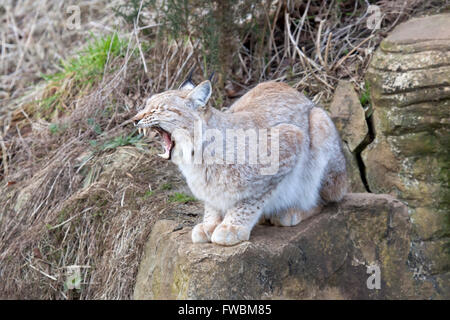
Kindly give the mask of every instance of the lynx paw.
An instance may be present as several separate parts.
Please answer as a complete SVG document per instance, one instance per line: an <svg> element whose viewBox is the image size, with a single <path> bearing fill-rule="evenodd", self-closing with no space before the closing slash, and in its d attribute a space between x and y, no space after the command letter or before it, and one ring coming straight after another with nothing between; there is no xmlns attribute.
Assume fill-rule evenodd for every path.
<svg viewBox="0 0 450 320"><path fill-rule="evenodd" d="M216 224L211 224L199 223L193 228L191 236L193 244L194 243L204 243L211 242L211 237L213 233L217 226Z"/></svg>
<svg viewBox="0 0 450 320"><path fill-rule="evenodd" d="M250 234L250 230L242 226L233 225L227 224L222 223L215 229L212 235L211 240L212 242L220 245L231 246L239 243L245 241L249 240Z"/></svg>
<svg viewBox="0 0 450 320"><path fill-rule="evenodd" d="M294 226L300 223L302 219L302 217L301 212L295 211L288 211L279 215L273 216L271 217L270 221L273 225L277 226L281 226L285 227Z"/></svg>

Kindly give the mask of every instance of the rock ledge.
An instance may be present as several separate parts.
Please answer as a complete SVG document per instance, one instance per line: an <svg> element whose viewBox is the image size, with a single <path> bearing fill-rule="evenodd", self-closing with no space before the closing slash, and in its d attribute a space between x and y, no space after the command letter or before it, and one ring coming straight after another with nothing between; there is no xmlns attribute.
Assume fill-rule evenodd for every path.
<svg viewBox="0 0 450 320"><path fill-rule="evenodd" d="M295 227L287 228L259 225L253 230L250 241L233 247L223 247L212 244L191 244L190 227L179 228L179 223L169 220L161 220L155 224L144 250L144 257L140 266L134 294L134 299L394 299L426 297L433 298L423 287L417 292L417 282L408 268L407 261L410 250L410 225L406 205L388 195L360 194L348 194L340 204L329 205L317 216ZM367 280L369 276L367 267L371 265L379 266L381 273L381 289L368 289Z"/></svg>

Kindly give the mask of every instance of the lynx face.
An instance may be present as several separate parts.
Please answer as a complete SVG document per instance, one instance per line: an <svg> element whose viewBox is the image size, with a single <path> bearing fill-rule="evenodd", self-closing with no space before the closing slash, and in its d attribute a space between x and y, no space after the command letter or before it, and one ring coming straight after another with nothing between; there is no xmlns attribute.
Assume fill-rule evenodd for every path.
<svg viewBox="0 0 450 320"><path fill-rule="evenodd" d="M205 81L195 87L191 82L183 84L178 90L171 90L155 95L148 99L144 109L131 119L135 121L135 125L143 131L146 136L151 131L146 129L155 130L162 139L164 147L164 153L158 155L167 160L171 158L172 152L177 142L176 137L173 133L178 129L193 135L194 122L200 117L199 109L205 106L211 94L211 86L210 81Z"/></svg>

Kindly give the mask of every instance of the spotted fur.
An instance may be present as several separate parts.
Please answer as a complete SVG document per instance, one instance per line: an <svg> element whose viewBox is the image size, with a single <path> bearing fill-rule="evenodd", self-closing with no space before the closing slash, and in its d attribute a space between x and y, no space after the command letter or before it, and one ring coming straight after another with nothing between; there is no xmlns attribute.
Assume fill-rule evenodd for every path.
<svg viewBox="0 0 450 320"><path fill-rule="evenodd" d="M204 221L193 228L192 239L195 243L210 242L222 245L233 245L249 239L252 228L259 220L266 220L281 226L290 226L295 225L317 213L322 205L330 201L339 201L345 195L347 188L346 167L339 136L333 123L325 111L315 105L303 95L286 84L278 82L266 82L260 84L239 99L225 113L206 105L211 93L211 85L208 80L196 86L187 85L177 90L171 90L155 95L148 100L145 108L134 117L140 127L159 126L171 134L175 144L172 154L172 161L178 165L194 195L205 203ZM276 129L279 133L279 159L277 171L273 174L267 175L261 174L262 164L212 163L195 163L195 157L206 158L206 142L202 140L201 149L195 147L195 123L201 124L199 130L204 134L209 128L226 135L226 129L244 130L253 129ZM270 142L273 137L269 134Z"/></svg>

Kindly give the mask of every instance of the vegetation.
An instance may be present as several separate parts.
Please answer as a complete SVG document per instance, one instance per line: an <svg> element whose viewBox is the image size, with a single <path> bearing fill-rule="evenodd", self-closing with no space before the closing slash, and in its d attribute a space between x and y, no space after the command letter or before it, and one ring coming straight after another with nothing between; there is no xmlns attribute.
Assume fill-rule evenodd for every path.
<svg viewBox="0 0 450 320"><path fill-rule="evenodd" d="M103 78L106 64L118 57L123 56L127 43L119 38L118 34L115 33L110 35L98 37L93 37L87 44L85 49L79 52L72 58L66 61L61 61L61 71L48 75L42 75L43 79L47 82L47 89L44 93L41 99L37 101L39 108L37 116L50 120L58 117L60 112L66 112L77 95L83 95L87 93L92 86ZM108 71L113 72L114 68Z"/></svg>
<svg viewBox="0 0 450 320"><path fill-rule="evenodd" d="M361 104L363 107L367 107L370 103L370 96L369 85L367 81L366 81L364 85L364 89L361 91L360 100Z"/></svg>
<svg viewBox="0 0 450 320"><path fill-rule="evenodd" d="M172 202L189 203L187 202L197 201L194 197L186 195L187 194L175 192L177 193L175 193L169 197L169 201Z"/></svg>
<svg viewBox="0 0 450 320"><path fill-rule="evenodd" d="M171 183L166 183L161 186L161 190L171 190L173 187Z"/></svg>
<svg viewBox="0 0 450 320"><path fill-rule="evenodd" d="M0 69L0 196L2 207L0 214L0 298L61 299L126 299L132 297L135 276L146 239L155 220L173 211L179 214L198 205L194 198L182 193L173 193L183 182L167 178L174 177L174 168L156 157L156 143L137 134L130 120L151 94L178 86L186 75L195 68L194 81L201 81L214 69L217 74L214 97L218 107L226 106L258 82L270 79L287 82L317 102L327 103L339 78L349 78L360 91L362 104L370 103L363 79L364 70L383 34L409 17L442 7L441 2L418 0L404 8L404 1L379 1L384 16L380 31L367 29L367 1L277 1L135 0L94 0L87 2L79 28L64 28L62 34L55 32L55 25L63 27L68 19L64 7L51 0L8 1L0 6L1 35L3 40ZM83 288L75 293L67 289L67 266L82 265L81 277L73 280Z"/></svg>
<svg viewBox="0 0 450 320"><path fill-rule="evenodd" d="M137 0L131 0L119 5L114 10L118 16L123 18L126 22L133 25L137 22L141 27L150 22L141 17L140 12L147 11L156 13L159 24L156 35L158 39L187 39L195 44L198 40L204 76L208 74L208 70L217 70L221 81L223 75L228 75L232 64L233 52L237 50L239 44L237 40L243 38L251 29L256 30L259 24L264 22L264 18L255 15L256 8L264 2L234 0L220 1L196 0L169 0L161 2L154 0L143 1Z"/></svg>
<svg viewBox="0 0 450 320"><path fill-rule="evenodd" d="M142 149L142 135L139 135L135 136L136 131L135 131L130 134L126 136L125 135L121 135L113 139L106 142L102 145L101 144L100 150L104 151L109 150L115 149L122 146L133 145L137 147ZM93 146L96 146L95 142Z"/></svg>
<svg viewBox="0 0 450 320"><path fill-rule="evenodd" d="M148 190L144 193L143 197L146 198L151 197L154 193L154 191Z"/></svg>
<svg viewBox="0 0 450 320"><path fill-rule="evenodd" d="M77 53L76 56L71 58L67 61L61 61L62 71L56 73L51 75L43 75L43 78L48 81L58 81L69 77L82 83L91 83L102 78L105 66L110 59L123 55L126 48L127 42L120 39L117 33L114 33L110 35L98 37L91 35L92 39L87 44L84 50Z"/></svg>

